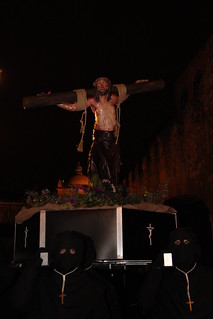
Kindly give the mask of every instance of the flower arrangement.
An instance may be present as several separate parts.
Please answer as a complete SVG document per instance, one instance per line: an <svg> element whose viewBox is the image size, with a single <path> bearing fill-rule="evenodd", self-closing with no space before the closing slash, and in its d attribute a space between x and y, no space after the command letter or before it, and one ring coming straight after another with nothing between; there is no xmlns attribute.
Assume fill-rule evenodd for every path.
<svg viewBox="0 0 213 319"><path fill-rule="evenodd" d="M71 193L62 195L64 196L59 196L57 192L50 193L52 192L48 189L45 189L40 192L27 190L25 193L26 198L26 202L30 207L35 206L40 206L44 205L48 203L52 203L62 205L70 205L76 208L81 207L109 206L131 204L138 204L143 202L143 198L141 198L138 194L129 192L123 185L118 187L112 184L108 179L100 180L98 176L96 175L91 179L89 187L79 185L72 189Z"/></svg>
<svg viewBox="0 0 213 319"><path fill-rule="evenodd" d="M48 203L70 206L76 208L80 207L84 207L119 206L129 204L139 204L145 202L155 204L162 204L168 195L168 186L169 180L167 179L162 183L158 185L157 189L150 189L145 191L142 195L135 193L129 192L123 185L117 186L114 185L107 179L100 180L96 174L91 180L89 186L85 186L79 185L75 187L70 187L70 192L66 192L60 197L57 192L50 193L52 192L48 189L43 189L40 193L36 191L31 191L27 190L25 193L26 198L26 202L30 207L35 206L42 206Z"/></svg>

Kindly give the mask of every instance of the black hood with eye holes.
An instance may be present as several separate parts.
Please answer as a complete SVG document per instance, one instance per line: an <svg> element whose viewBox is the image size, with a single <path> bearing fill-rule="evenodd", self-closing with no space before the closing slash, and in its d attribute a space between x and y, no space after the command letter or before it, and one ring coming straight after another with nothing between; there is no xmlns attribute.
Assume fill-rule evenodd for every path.
<svg viewBox="0 0 213 319"><path fill-rule="evenodd" d="M195 263L199 260L200 256L200 246L198 245L197 240L195 235L191 229L191 228L186 227L188 228L178 228L174 230L170 233L169 245L168 247L169 249L172 253L174 266L176 266L186 272L192 268ZM175 242L176 240L180 240L180 244L176 246ZM184 240L188 240L189 242L188 244L184 244Z"/></svg>
<svg viewBox="0 0 213 319"><path fill-rule="evenodd" d="M50 265L55 268L59 271L63 273L65 273L71 271L77 267L79 267L83 264L85 252L85 236L82 234L78 232L74 231L63 231L65 232L58 233L55 238L52 249L50 253ZM61 249L66 249L66 253L62 254L60 254ZM75 254L70 254L70 249L71 249L75 250Z"/></svg>

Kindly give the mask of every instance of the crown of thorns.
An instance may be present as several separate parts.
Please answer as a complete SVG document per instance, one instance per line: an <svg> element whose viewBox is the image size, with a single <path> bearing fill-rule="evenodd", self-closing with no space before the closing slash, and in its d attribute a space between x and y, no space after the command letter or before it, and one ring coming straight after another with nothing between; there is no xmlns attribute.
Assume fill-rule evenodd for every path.
<svg viewBox="0 0 213 319"><path fill-rule="evenodd" d="M98 82L101 80L105 80L108 84L110 88L111 86L111 82L108 78L104 77L100 77L98 78L93 82L93 86L96 87Z"/></svg>

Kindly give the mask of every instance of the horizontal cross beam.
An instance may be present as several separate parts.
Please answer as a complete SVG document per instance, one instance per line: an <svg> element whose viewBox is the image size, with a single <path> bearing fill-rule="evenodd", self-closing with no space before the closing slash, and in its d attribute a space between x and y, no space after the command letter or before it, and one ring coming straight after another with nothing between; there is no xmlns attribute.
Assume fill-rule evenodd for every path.
<svg viewBox="0 0 213 319"><path fill-rule="evenodd" d="M66 103L73 103L77 101L77 95L75 91L68 91L70 92L65 92L48 94L44 95L36 96L32 96L24 97L23 100L23 108L26 109L31 109L39 107L49 106ZM166 83L162 80L158 80L156 81L151 81L142 83L138 83L126 84L125 85L127 89L127 94L130 95L134 94L147 92L160 90L164 88ZM86 89L86 92L87 98L95 96L96 91L95 87L91 89ZM118 90L116 86L112 86L112 93L118 95Z"/></svg>

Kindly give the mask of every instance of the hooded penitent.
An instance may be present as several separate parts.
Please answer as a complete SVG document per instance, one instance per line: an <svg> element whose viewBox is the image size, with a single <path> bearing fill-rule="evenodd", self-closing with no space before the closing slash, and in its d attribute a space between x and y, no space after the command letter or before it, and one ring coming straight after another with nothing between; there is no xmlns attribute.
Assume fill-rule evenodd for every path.
<svg viewBox="0 0 213 319"><path fill-rule="evenodd" d="M82 265L84 259L85 247L85 243L84 236L78 232L72 231L65 231L56 235L56 236L50 256L51 260L51 264L54 268L63 273L66 273Z"/></svg>
<svg viewBox="0 0 213 319"><path fill-rule="evenodd" d="M169 242L169 249L172 253L174 266L175 266L185 271L187 271L193 267L195 263L196 262L197 262L200 256L200 248L197 242L196 236L195 235L191 229L192 228L178 228L171 232Z"/></svg>

